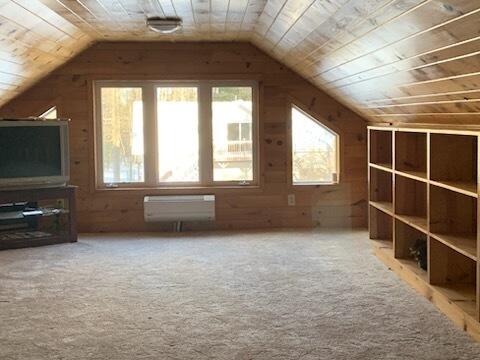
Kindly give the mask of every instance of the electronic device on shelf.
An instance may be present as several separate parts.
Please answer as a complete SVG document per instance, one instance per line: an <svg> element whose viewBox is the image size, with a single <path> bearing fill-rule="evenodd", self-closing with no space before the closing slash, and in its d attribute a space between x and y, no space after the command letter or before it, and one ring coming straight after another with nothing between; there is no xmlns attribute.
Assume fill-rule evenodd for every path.
<svg viewBox="0 0 480 360"><path fill-rule="evenodd" d="M48 120L35 118L27 119L0 119L0 189L51 187L66 185L69 179L69 155L68 120Z"/></svg>
<svg viewBox="0 0 480 360"><path fill-rule="evenodd" d="M47 238L52 236L52 234L42 231L20 231L16 232L12 232L1 234L0 232L0 241L13 240L23 240L30 239Z"/></svg>

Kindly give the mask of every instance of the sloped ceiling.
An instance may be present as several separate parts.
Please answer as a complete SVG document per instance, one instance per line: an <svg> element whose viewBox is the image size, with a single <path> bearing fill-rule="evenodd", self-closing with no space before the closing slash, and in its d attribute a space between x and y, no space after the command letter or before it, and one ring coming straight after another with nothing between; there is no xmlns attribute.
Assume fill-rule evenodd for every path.
<svg viewBox="0 0 480 360"><path fill-rule="evenodd" d="M480 0L120 0L0 0L0 106L96 41L109 40L210 41L250 41L371 121L377 122L418 122L480 124ZM160 35L145 29L145 17L154 16L181 16L185 24L181 31L171 35Z"/></svg>

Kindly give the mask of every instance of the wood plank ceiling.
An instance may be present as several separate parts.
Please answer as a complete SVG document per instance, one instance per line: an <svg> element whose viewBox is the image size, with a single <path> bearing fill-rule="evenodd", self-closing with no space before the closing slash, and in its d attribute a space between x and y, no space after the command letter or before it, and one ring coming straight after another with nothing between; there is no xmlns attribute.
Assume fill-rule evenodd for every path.
<svg viewBox="0 0 480 360"><path fill-rule="evenodd" d="M94 42L110 40L207 41L250 41L368 119L373 122L414 122L480 124L480 0L0 0L0 106ZM183 30L171 35L160 35L145 29L145 16L180 16L184 22Z"/></svg>

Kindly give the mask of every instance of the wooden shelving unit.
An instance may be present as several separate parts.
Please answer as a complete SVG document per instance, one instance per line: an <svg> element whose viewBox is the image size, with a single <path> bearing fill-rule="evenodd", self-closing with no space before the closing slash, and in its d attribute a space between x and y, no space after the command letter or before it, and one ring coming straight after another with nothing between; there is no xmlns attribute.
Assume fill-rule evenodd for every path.
<svg viewBox="0 0 480 360"><path fill-rule="evenodd" d="M479 184L478 161L480 132L474 131L417 128L369 127L369 230L375 253L389 267L476 339L480 341L480 302L479 225L478 212ZM420 244L427 249L427 270L422 269L412 255L412 249Z"/></svg>

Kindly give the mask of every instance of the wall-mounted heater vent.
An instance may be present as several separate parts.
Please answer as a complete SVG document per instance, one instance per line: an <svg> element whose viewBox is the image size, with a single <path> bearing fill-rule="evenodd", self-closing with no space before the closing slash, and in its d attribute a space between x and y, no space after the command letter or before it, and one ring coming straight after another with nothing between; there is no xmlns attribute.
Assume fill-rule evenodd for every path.
<svg viewBox="0 0 480 360"><path fill-rule="evenodd" d="M215 220L215 195L184 195L180 196L146 196L144 199L144 217L146 222L177 221L175 222L186 221Z"/></svg>

